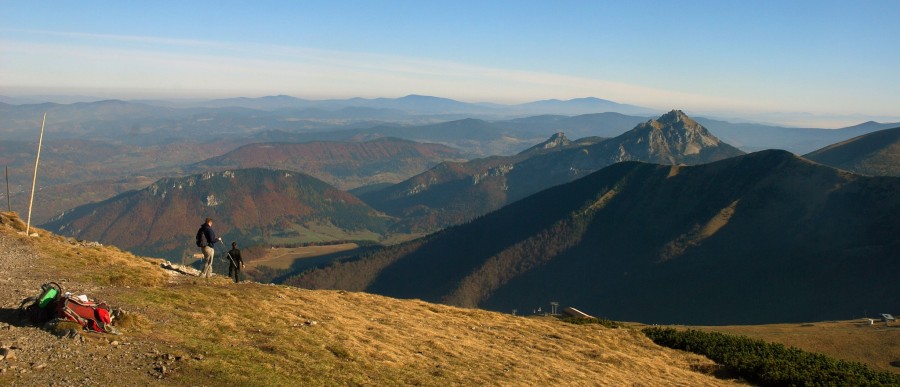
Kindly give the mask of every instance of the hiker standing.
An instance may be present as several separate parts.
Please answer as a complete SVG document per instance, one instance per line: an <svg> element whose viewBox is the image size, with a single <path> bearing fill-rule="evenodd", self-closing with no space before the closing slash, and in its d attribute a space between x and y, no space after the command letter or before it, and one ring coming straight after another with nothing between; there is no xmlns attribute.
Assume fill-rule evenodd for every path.
<svg viewBox="0 0 900 387"><path fill-rule="evenodd" d="M200 247L204 257L204 268L199 276L209 278L212 274L212 264L215 251L213 246L217 241L221 241L221 238L217 237L212 227L213 221L211 218L207 218L198 231L197 240L198 246Z"/></svg>
<svg viewBox="0 0 900 387"><path fill-rule="evenodd" d="M229 263L229 277L231 277L233 271L234 278L234 282L236 283L240 282L239 277L241 269L245 266L242 260L241 253L237 246L237 242L232 242L232 249L227 253L230 255L231 259Z"/></svg>

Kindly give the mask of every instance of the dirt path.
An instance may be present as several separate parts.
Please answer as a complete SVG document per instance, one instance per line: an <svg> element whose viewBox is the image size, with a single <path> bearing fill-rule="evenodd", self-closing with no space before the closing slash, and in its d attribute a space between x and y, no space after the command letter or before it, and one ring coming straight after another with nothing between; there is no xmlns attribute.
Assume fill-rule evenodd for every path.
<svg viewBox="0 0 900 387"><path fill-rule="evenodd" d="M40 265L41 257L28 241L15 238L0 233L0 345L3 349L0 354L7 354L0 362L0 385L44 386L57 385L147 385L155 383L163 376L163 368L168 364L170 369L176 360L157 344L125 333L119 336L95 333L80 333L70 337L59 337L38 327L32 326L19 314L18 307L23 298L36 295L42 283L56 281L67 291L101 300L105 299L103 289L68 281L63 274L51 272Z"/></svg>

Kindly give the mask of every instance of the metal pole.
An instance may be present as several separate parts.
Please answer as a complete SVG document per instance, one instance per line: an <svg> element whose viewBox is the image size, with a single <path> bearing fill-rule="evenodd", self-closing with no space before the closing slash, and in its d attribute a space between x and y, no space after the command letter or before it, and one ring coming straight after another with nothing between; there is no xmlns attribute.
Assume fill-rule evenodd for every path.
<svg viewBox="0 0 900 387"><path fill-rule="evenodd" d="M46 112L44 112L42 122L40 134L39 139L39 143L35 165L32 188L30 197L26 230L26 236L30 235L30 224L32 209L34 193L36 184L36 178L41 148L45 122L46 118Z"/></svg>
<svg viewBox="0 0 900 387"><path fill-rule="evenodd" d="M10 196L9 187L8 170L8 166L9 165L5 166L6 188L6 192L8 203L8 212L11 212Z"/></svg>

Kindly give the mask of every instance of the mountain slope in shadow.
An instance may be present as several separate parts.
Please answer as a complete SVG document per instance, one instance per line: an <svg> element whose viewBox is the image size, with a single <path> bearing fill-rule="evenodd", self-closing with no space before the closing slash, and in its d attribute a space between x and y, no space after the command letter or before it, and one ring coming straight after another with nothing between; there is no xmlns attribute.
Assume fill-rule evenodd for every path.
<svg viewBox="0 0 900 387"><path fill-rule="evenodd" d="M318 283L341 288L341 276L365 278L354 285L373 293L503 311L524 310L556 300L590 313L620 320L664 323L727 324L827 320L855 316L864 310L879 310L900 303L895 274L900 272L900 221L900 178L859 176L818 165L784 151L764 151L701 166L667 166L634 162L620 162L576 181L542 191L464 225L453 227L422 239L289 281L298 285L316 287Z"/></svg>

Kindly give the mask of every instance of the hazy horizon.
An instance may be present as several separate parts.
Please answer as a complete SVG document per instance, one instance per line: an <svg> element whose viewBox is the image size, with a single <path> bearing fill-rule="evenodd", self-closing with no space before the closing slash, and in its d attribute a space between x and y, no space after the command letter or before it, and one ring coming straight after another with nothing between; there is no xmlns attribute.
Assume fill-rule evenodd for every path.
<svg viewBox="0 0 900 387"><path fill-rule="evenodd" d="M686 110L690 115L739 123L751 123L799 128L839 129L872 121L880 123L900 123L900 116L876 116L860 114L835 115L800 112L770 112L751 114L736 112L694 111ZM307 98L283 94L249 96L239 95L226 95L219 97L184 97L149 94L141 94L132 98L121 98L118 90L108 93L100 92L96 95L80 94L54 94L52 90L42 92L35 90L19 90L18 93L0 94L0 103L6 98L20 100L12 104L54 103L65 104L97 102L107 100L118 100L130 102L144 102L153 101L189 104L224 99L246 98L250 99L279 96L285 96L312 101L341 100L357 98L373 99L384 98L400 98L416 94L406 94L397 96L383 97ZM475 104L480 103L513 106L517 104L485 101L456 101ZM523 103L551 100L569 101L570 99L545 98L540 100L526 101ZM672 106L665 110L659 109L659 114L672 109L685 110L677 106ZM544 114L539 111L532 114L525 113L518 116L528 116ZM594 98L603 99L599 97L585 96L572 99ZM648 113L644 115L652 118L656 115ZM427 97L444 98L446 97L421 95Z"/></svg>
<svg viewBox="0 0 900 387"><path fill-rule="evenodd" d="M676 108L708 115L796 126L840 127L867 121L900 121L900 73L894 67L900 60L900 27L892 20L900 11L900 3L886 1L849 4L814 2L743 4L700 1L691 3L630 2L623 4L476 3L377 4L362 2L307 4L289 2L235 3L192 2L185 4L110 4L100 8L77 3L8 3L0 20L0 95L81 95L115 99L209 99L287 94L303 99L396 98L413 93L463 101L514 104L540 100L594 97L663 111Z"/></svg>

